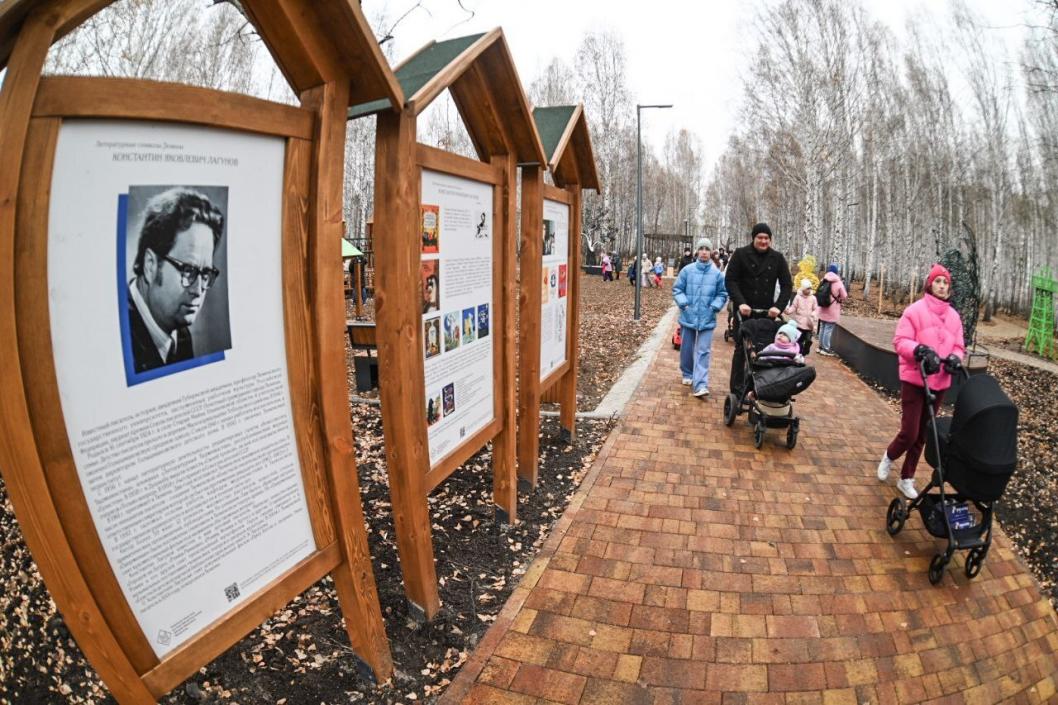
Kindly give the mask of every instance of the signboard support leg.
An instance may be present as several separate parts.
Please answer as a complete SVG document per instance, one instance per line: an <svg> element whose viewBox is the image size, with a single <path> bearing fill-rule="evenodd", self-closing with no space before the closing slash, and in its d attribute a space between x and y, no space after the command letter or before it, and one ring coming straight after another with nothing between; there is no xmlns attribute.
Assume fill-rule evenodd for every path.
<svg viewBox="0 0 1058 705"><path fill-rule="evenodd" d="M342 227L343 172L341 160L335 160L332 155L344 153L348 84L338 80L305 92L301 97L303 106L317 111L319 138L315 144L313 189L316 203L315 216L310 222L309 256L315 258L314 270L323 274L314 280L312 316L317 329L320 408L338 535L343 560L332 573L350 641L358 656L365 661L378 681L386 680L392 671L392 661L381 613L366 537L362 529L364 522L352 438L343 340L345 305L341 287L334 285L342 280L340 248Z"/></svg>
<svg viewBox="0 0 1058 705"><path fill-rule="evenodd" d="M500 271L502 295L502 331L497 331L501 336L502 353L495 390L501 400L502 429L493 441L493 496L498 522L505 524L517 523L516 434L514 346L515 259L517 255L515 244L515 230L517 167L514 155L509 154L492 160L503 168L504 178L502 190L504 231L495 235L501 238Z"/></svg>
<svg viewBox="0 0 1058 705"><path fill-rule="evenodd" d="M541 305L542 247L543 167L536 165L522 166L522 213L520 268L519 375L518 411L518 470L519 484L534 490L538 480L538 469L541 391L540 386L540 340L541 330L540 311Z"/></svg>
<svg viewBox="0 0 1058 705"><path fill-rule="evenodd" d="M38 466L30 471L6 474L7 488L18 511L18 521L39 568L76 641L119 703L126 705L154 704L155 700L119 644L77 567L46 485L29 420L29 411L24 388L19 384L0 385L0 405L4 410L5 425L0 437L0 462L6 470L33 463ZM58 27L76 19L72 15L85 11L78 2L50 12L47 6L27 17L12 52L0 97L0 157L7 166L0 174L0 268L4 303L0 311L0 368L13 377L20 366L15 318L15 207L20 186L22 161L31 111L45 58Z"/></svg>
<svg viewBox="0 0 1058 705"><path fill-rule="evenodd" d="M575 183L569 189L573 198L570 210L571 215L569 229L570 240L576 244L571 248L569 267L569 288L568 295L573 303L570 307L569 334L567 358L570 362L569 370L558 383L558 394L560 401L560 421L562 440L572 443L576 436L577 387L578 376L579 354L580 283L582 274L580 264L581 254L581 189L579 184Z"/></svg>
<svg viewBox="0 0 1058 705"><path fill-rule="evenodd" d="M375 223L379 240L376 261L376 308L380 388L386 456L396 534L406 593L411 604L431 620L440 608L425 481L430 466L426 433L420 433L425 395L423 348L421 342L421 296L410 296L408 291L391 290L388 285L418 280L421 260L421 236L418 231L420 173L416 165L416 117L407 107L400 112L385 112L378 115L376 158Z"/></svg>

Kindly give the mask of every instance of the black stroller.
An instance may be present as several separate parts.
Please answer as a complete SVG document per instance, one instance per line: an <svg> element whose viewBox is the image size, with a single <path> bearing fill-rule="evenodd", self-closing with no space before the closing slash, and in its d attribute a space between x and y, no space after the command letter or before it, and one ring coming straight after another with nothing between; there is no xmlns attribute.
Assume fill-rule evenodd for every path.
<svg viewBox="0 0 1058 705"><path fill-rule="evenodd" d="M744 347L746 365L743 384L738 393L729 393L724 402L724 424L730 427L738 415L747 411L749 423L754 427L754 442L756 449L762 446L767 428L787 428L786 446L791 450L796 446L800 418L794 415L793 396L807 389L815 379L816 368L799 364L777 364L757 359L760 351L773 342L781 322L767 317L742 320L736 309L740 324L736 344ZM754 309L753 315L763 314L767 311Z"/></svg>
<svg viewBox="0 0 1058 705"><path fill-rule="evenodd" d="M727 304L727 326L723 334L723 338L725 342L729 342L735 338L735 313L736 309L732 301L730 299Z"/></svg>
<svg viewBox="0 0 1058 705"><path fill-rule="evenodd" d="M932 585L941 583L945 568L956 550L968 550L964 567L965 574L969 580L977 576L991 545L994 504L1001 496L1016 466L1018 410L993 377L983 374L969 377L961 366L956 370L949 367L949 371L963 373L964 381L954 407L953 417L936 418L933 409L934 392L928 387L929 359L921 359L919 363L930 416L925 456L933 471L930 482L915 500L894 499L887 510L887 531L892 537L900 532L912 510L918 509L928 533L947 542L946 550L933 556L927 574ZM945 482L954 489L954 494L945 491ZM971 503L977 512L970 510Z"/></svg>

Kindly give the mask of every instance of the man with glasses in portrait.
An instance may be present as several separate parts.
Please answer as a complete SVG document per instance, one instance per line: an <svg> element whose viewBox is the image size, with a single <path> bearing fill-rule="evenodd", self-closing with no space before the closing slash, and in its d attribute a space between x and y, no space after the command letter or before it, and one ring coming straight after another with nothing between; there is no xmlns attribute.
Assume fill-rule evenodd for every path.
<svg viewBox="0 0 1058 705"><path fill-rule="evenodd" d="M147 204L133 269L136 276L129 282L128 313L133 360L137 373L195 358L190 327L200 312L207 293L221 272L213 266L214 255L224 230L224 215L205 195L184 187L177 187L156 195Z"/></svg>

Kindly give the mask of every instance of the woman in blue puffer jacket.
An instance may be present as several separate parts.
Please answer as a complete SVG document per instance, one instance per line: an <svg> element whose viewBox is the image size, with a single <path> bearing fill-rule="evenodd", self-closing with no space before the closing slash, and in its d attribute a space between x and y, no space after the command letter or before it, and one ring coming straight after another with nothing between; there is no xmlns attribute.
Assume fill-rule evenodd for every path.
<svg viewBox="0 0 1058 705"><path fill-rule="evenodd" d="M708 378L712 337L716 324L716 315L725 305L728 298L723 275L711 260L711 241L703 237L697 241L696 262L682 268L673 286L673 297L680 310L679 322L682 336L680 356L682 384L692 386L694 397L704 397L708 395Z"/></svg>

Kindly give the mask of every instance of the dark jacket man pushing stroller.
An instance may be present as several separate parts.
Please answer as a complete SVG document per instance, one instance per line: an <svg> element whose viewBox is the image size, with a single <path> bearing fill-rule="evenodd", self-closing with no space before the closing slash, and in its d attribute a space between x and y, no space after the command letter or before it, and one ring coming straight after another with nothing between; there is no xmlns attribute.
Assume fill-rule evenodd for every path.
<svg viewBox="0 0 1058 705"><path fill-rule="evenodd" d="M727 267L725 285L738 314L744 319L755 316L754 310L764 310L769 318L776 319L789 304L793 289L793 283L789 267L784 256L772 248L772 233L767 223L759 223L753 226L751 244L735 250ZM737 394L744 384L745 352L743 346L736 344L732 358L730 384L730 391ZM734 339L738 340L737 315ZM776 298L776 286L779 294Z"/></svg>

